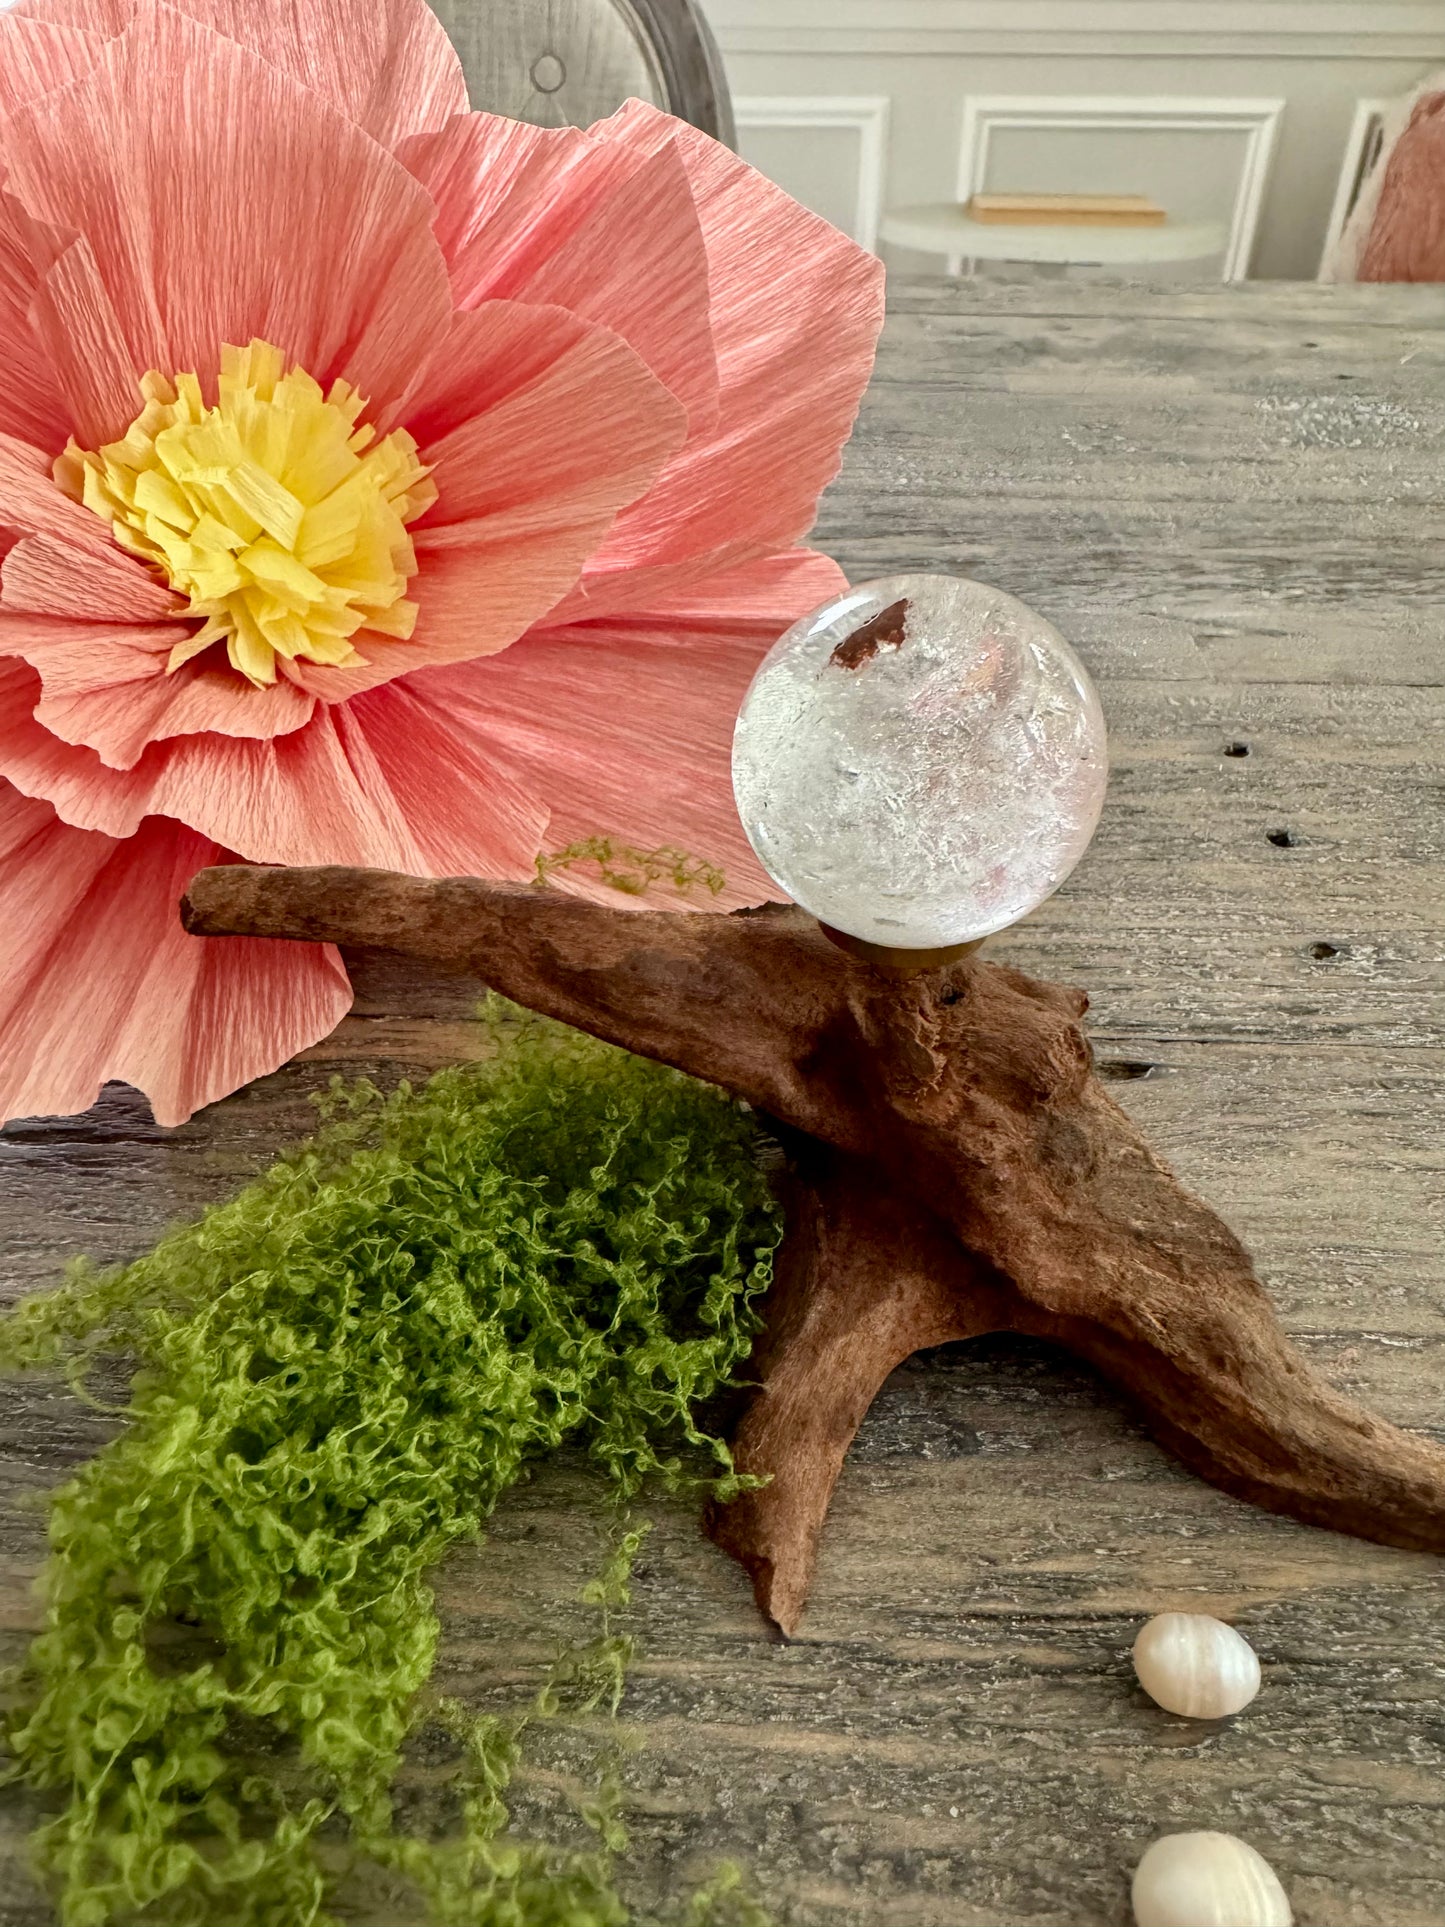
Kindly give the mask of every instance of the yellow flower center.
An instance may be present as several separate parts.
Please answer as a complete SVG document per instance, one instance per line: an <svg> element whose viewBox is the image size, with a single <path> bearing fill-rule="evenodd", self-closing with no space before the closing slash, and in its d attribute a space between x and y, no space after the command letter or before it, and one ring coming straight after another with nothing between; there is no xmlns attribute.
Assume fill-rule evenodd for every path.
<svg viewBox="0 0 1445 1927"><path fill-rule="evenodd" d="M185 613L203 622L170 652L168 672L223 639L231 665L257 686L275 682L277 657L345 667L363 662L351 639L364 629L407 640L413 632L418 608L404 596L418 565L407 527L437 496L411 436L399 429L377 441L374 427L358 424L366 400L338 379L327 394L299 367L285 373L281 351L253 340L248 348L224 348L216 407L206 407L196 373L146 375L140 386L146 404L122 439L91 453L71 443L54 467L60 485L110 523L115 540L149 564L189 603Z"/></svg>

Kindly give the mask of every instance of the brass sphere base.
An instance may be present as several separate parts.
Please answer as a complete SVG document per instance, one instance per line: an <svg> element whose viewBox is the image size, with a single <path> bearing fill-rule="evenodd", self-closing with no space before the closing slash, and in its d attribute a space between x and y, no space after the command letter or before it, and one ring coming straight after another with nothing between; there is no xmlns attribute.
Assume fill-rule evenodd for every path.
<svg viewBox="0 0 1445 1927"><path fill-rule="evenodd" d="M944 967L978 950L986 938L940 948L926 949L897 948L873 943L840 931L820 922L820 929L833 943L846 952L879 968L901 975L913 975Z"/></svg>

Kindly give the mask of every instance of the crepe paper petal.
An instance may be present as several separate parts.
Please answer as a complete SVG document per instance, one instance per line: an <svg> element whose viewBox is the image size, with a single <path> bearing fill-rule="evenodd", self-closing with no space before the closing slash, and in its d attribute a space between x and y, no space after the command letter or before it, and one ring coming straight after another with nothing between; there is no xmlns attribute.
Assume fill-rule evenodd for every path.
<svg viewBox="0 0 1445 1927"><path fill-rule="evenodd" d="M601 835L644 852L666 845L723 872L725 886L717 895L700 888L680 896L665 878L639 900L646 907L728 909L779 895L751 852L733 806L730 772L732 732L741 698L762 656L788 623L838 592L842 574L827 557L800 550L717 577L647 624L616 621L533 633L502 656L423 674L414 684L445 704L459 725L494 743L552 811L546 846L554 852ZM579 865L549 873L556 885L622 907L635 902Z"/></svg>
<svg viewBox="0 0 1445 1927"><path fill-rule="evenodd" d="M467 114L469 105L461 63L436 14L421 0L371 0L362 8L343 0L297 7L294 0L166 0L171 7L260 56L299 83L318 92L384 146L445 124L450 117ZM22 0L0 19L0 104L6 84L18 88L28 63L39 69L43 85L29 88L26 98L44 90L44 48L75 42L74 72L51 79L47 85L60 85L90 64L80 48L93 49L128 28L136 12L135 0Z"/></svg>
<svg viewBox="0 0 1445 1927"><path fill-rule="evenodd" d="M38 16L31 10L21 8L0 11L0 118L78 79L91 69L105 44L105 30Z"/></svg>
<svg viewBox="0 0 1445 1927"><path fill-rule="evenodd" d="M459 318L447 348L478 397L478 410L439 438L428 438L420 449L437 489L438 501L412 530L418 551L489 544L499 532L493 525L504 519L518 536L551 530L575 539L585 524L591 545L622 504L641 496L686 435L686 415L675 398L619 336L558 309L497 302Z"/></svg>
<svg viewBox="0 0 1445 1927"><path fill-rule="evenodd" d="M118 773L101 762L92 750L67 744L36 720L34 712L42 691L38 673L22 660L0 658L0 794L8 783L25 795L51 804L66 823L121 839L132 835L144 817L145 788L127 773Z"/></svg>
<svg viewBox="0 0 1445 1927"><path fill-rule="evenodd" d="M436 206L434 232L446 260L457 306L470 309L489 299L508 298L639 169L639 156L620 144L596 142L578 128L543 129L489 113L460 115L439 131L400 143L396 155L429 192Z"/></svg>
<svg viewBox="0 0 1445 1927"><path fill-rule="evenodd" d="M116 547L102 552L78 548L51 535L36 535L17 540L0 567L0 608L89 621L110 619L124 623L147 623L175 616L185 603Z"/></svg>
<svg viewBox="0 0 1445 1927"><path fill-rule="evenodd" d="M399 162L323 100L234 42L151 0L139 0L134 20L76 84L18 111L0 130L0 151L9 189L34 217L86 239L129 352L112 379L150 369L197 372L211 382L224 344L259 338L274 342L325 386L343 375L379 410L404 391L449 321L451 302L444 263L431 231L433 201ZM134 393L129 408L107 423L103 440L119 437L140 407ZM88 317L79 311L63 320L84 330Z"/></svg>
<svg viewBox="0 0 1445 1927"><path fill-rule="evenodd" d="M71 1113L89 1108L109 1079L129 1083L147 1094L158 1124L173 1125L241 1084L274 1069L333 1029L351 1003L350 985L334 948L263 940L206 940L184 934L175 907L195 871L228 857L217 845L176 823L151 818L131 839L119 841L63 824L50 807L0 782L0 894L9 912L0 927L0 1118Z"/></svg>
<svg viewBox="0 0 1445 1927"><path fill-rule="evenodd" d="M611 904L686 909L729 909L777 895L751 852L736 816L728 781L733 717L767 644L750 634L683 650L654 630L629 630L620 620L583 631L539 632L503 655L436 672L455 714L523 767L552 807L546 842L547 852L566 851L600 837L643 852L671 847L723 874L723 893L654 891L633 900L579 868L555 871L549 880Z"/></svg>
<svg viewBox="0 0 1445 1927"><path fill-rule="evenodd" d="M40 673L44 694L35 712L39 720L63 741L92 748L112 769L132 768L151 741L204 732L264 739L300 728L312 715L317 699L286 681L258 691L227 670L197 661L168 677L165 666L178 632L175 623L138 625L70 622L0 610L0 657L22 658Z"/></svg>
<svg viewBox="0 0 1445 1927"><path fill-rule="evenodd" d="M506 403L526 409L528 431L561 429L560 409L578 406L578 384L586 379L591 360L574 363L576 356L597 357L599 368L623 371L630 391L647 370L618 346L615 336L555 306L539 307L499 299L452 317L450 327L419 372L404 405L404 425L418 443L422 460L432 461L437 443ZM454 512L438 486L438 500L418 527L466 518L468 511ZM615 415L620 403L614 399L609 408Z"/></svg>
<svg viewBox="0 0 1445 1927"><path fill-rule="evenodd" d="M629 626L640 628L655 627L680 636L696 630L708 631L721 622L731 631L753 630L770 645L791 623L846 591L848 584L843 570L829 555L801 546L773 554L650 598L646 608L629 617Z"/></svg>
<svg viewBox="0 0 1445 1927"><path fill-rule="evenodd" d="M670 145L645 156L615 142L594 142L572 130L542 129L475 114L436 135L405 144L400 155L439 202L437 228L459 307L472 310L487 299L504 298L558 306L619 332L687 407L691 434L702 434L717 420L718 378L709 318L707 257L687 171Z"/></svg>
<svg viewBox="0 0 1445 1927"><path fill-rule="evenodd" d="M122 839L134 833L145 815L146 787L104 765L92 750L67 744L36 720L34 712L41 695L40 675L24 660L0 658L0 780L0 795L7 781L26 796L48 801L68 824Z"/></svg>
<svg viewBox="0 0 1445 1927"><path fill-rule="evenodd" d="M90 748L68 744L37 720L35 712L41 692L39 674L21 659L0 659L0 776L25 795L49 802L65 823L120 839L133 835L146 817L153 784L143 772L118 772L102 762Z"/></svg>
<svg viewBox="0 0 1445 1927"><path fill-rule="evenodd" d="M79 445L96 449L117 435L116 423L128 425L139 411L140 383L146 370L140 356L128 340L110 295L104 285L90 243L82 237L67 246L46 270L37 287L30 312L31 329L46 356Z"/></svg>
<svg viewBox="0 0 1445 1927"><path fill-rule="evenodd" d="M129 24L135 9L135 0L12 0L12 16L37 20L83 29L104 38L114 37Z"/></svg>
<svg viewBox="0 0 1445 1927"><path fill-rule="evenodd" d="M72 431L72 421L59 390L52 363L32 325L31 311L40 274L34 255L34 227L13 197L0 192L0 434L44 449L62 448Z"/></svg>
<svg viewBox="0 0 1445 1927"><path fill-rule="evenodd" d="M708 258L688 176L677 150L669 145L646 157L644 164L513 291L516 298L537 303L554 303L619 332L687 408L691 435L701 436L716 424L719 411L719 378L708 306Z"/></svg>
<svg viewBox="0 0 1445 1927"><path fill-rule="evenodd" d="M446 419L465 395L482 411L420 450L438 490L437 503L411 530L419 566L408 590L419 611L413 635L402 643L362 630L351 640L366 662L359 668L284 663L286 678L333 703L429 664L466 659L505 648L564 597L620 509L646 491L687 431L683 408L620 337L556 310L497 301L456 319L443 365L419 401L421 421Z"/></svg>
<svg viewBox="0 0 1445 1927"><path fill-rule="evenodd" d="M482 876L499 879L530 879L548 829L548 811L527 774L517 771L496 745L459 725L444 702L436 700L420 682L410 680L364 696L331 715L363 738L373 764L409 828L422 864L417 874Z"/></svg>
<svg viewBox="0 0 1445 1927"><path fill-rule="evenodd" d="M469 101L461 63L436 13L422 0L310 0L302 7L293 0L168 0L170 4L212 30L241 44L309 89L316 91L381 145L392 148L402 139L442 127L451 117L468 113Z"/></svg>
<svg viewBox="0 0 1445 1927"><path fill-rule="evenodd" d="M122 685L151 677L163 663L176 632L169 624L110 622L83 623L0 608L0 658L21 658L37 669L50 693L67 695Z"/></svg>
<svg viewBox="0 0 1445 1927"><path fill-rule="evenodd" d="M338 862L421 874L529 878L547 828L548 809L495 748L457 725L442 703L420 690L392 687L318 714L310 726L272 742L190 737L155 745L127 772L108 770L91 751L61 743L29 713L38 689L35 672L21 662L0 662L0 774L26 794L46 799L67 823L120 838L135 834L149 817L174 817L252 861L312 865Z"/></svg>
<svg viewBox="0 0 1445 1927"><path fill-rule="evenodd" d="M646 153L674 143L688 169L708 251L713 330L721 381L721 407L716 429L688 444L643 501L620 517L561 616L610 613L646 607L652 593L794 543L812 526L819 492L833 476L870 372L882 315L882 264L708 137L635 100L590 131L601 139L622 141Z"/></svg>
<svg viewBox="0 0 1445 1927"><path fill-rule="evenodd" d="M91 746L106 764L120 770L133 767L150 744L177 738L213 736L218 740L266 741L300 730L315 713L316 698L282 680L263 690L252 689L227 669L194 663L173 676L166 676L163 662L145 679L88 690L56 690L52 673L54 657L32 655L46 681L46 693L35 714L61 740Z"/></svg>
<svg viewBox="0 0 1445 1927"><path fill-rule="evenodd" d="M108 558L115 552L106 526L91 512L62 493L51 475L52 458L39 448L5 434L0 434L0 524L18 532L49 535L86 555Z"/></svg>
<svg viewBox="0 0 1445 1927"><path fill-rule="evenodd" d="M189 743L156 753L163 764L155 791L171 808L215 834L227 825L250 860L299 864L342 863L428 874L526 875L547 822L545 809L518 791L514 778L484 746L457 733L436 710L389 689L342 708L323 708L308 729L269 745L207 743L199 755ZM377 750L367 726L364 704L376 704Z"/></svg>

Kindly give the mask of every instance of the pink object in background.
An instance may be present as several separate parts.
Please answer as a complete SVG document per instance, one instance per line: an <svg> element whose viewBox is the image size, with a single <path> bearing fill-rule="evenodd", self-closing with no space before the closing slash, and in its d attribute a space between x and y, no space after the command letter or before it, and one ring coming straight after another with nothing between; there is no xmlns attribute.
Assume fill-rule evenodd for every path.
<svg viewBox="0 0 1445 1927"><path fill-rule="evenodd" d="M674 843L725 871L721 909L770 894L732 807L728 760L735 711L759 660L782 629L844 586L835 564L801 547L865 387L881 317L881 266L722 147L637 101L590 130L542 130L468 111L459 63L423 0L23 0L0 19L0 1118L84 1109L110 1077L136 1084L171 1124L325 1035L351 1001L340 956L325 948L183 937L175 906L190 873L213 860L369 864L420 873L529 878L538 854L601 832L644 847ZM121 438L141 410L140 377L196 371L211 403L223 345L268 340L325 387L342 377L366 395L365 422L412 434L439 494L413 524L415 634L356 633L359 666L278 659L275 682L255 687L214 646L167 674L186 604L51 475L70 438L89 451ZM617 895L566 871L560 887Z"/></svg>
<svg viewBox="0 0 1445 1927"><path fill-rule="evenodd" d="M1440 264L1431 274L1406 271L1439 258L1440 176L1430 179L1434 126L1445 98L1445 71L1436 70L1421 80L1410 92L1390 103L1378 120L1378 144L1340 233L1326 250L1318 278L1327 283L1443 278ZM1397 168L1394 160L1408 131L1411 135ZM1413 133L1418 116L1422 121L1421 138Z"/></svg>
<svg viewBox="0 0 1445 1927"><path fill-rule="evenodd" d="M1360 260L1357 277L1362 281L1433 282L1445 281L1445 95L1436 91L1417 100L1404 130L1382 163L1383 171L1378 202Z"/></svg>

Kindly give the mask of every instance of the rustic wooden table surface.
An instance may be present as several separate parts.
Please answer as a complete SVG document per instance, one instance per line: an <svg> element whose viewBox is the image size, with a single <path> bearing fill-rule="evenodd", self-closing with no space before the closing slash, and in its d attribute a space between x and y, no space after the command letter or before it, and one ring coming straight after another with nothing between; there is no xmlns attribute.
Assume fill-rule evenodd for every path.
<svg viewBox="0 0 1445 1927"><path fill-rule="evenodd" d="M1075 640L1099 680L1114 740L1112 797L1093 852L1063 891L997 953L1089 989L1100 1063L1156 1144L1245 1237L1296 1341L1339 1382L1397 1422L1445 1435L1445 511L1445 292L1265 285L1146 292L1099 285L902 286L858 433L823 511L819 538L857 578L910 567L970 572L1025 596ZM644 1648L625 1707L643 1745L628 1771L639 1874L655 1893L722 1852L742 1858L785 1921L845 1927L1112 1927L1127 1920L1128 1870L1156 1832L1203 1826L1241 1832L1268 1855L1289 1887L1301 1927L1440 1927L1445 1921L1445 1561L1388 1551L1258 1514L1182 1474L1082 1369L1039 1346L991 1341L917 1359L896 1374L861 1432L833 1506L811 1611L791 1645L767 1636L741 1576L681 1511L664 1511L641 1570L636 1627ZM73 1252L119 1259L243 1179L307 1122L306 1092L336 1069L394 1078L468 1051L473 988L359 959L356 1014L302 1061L169 1134L117 1087L84 1119L18 1124L0 1139L0 1278L9 1294L47 1284ZM442 1571L446 1684L463 1695L544 1655L558 1595L591 1552L577 1473L552 1469L502 1509L492 1541ZM104 1437L103 1423L51 1385L6 1388L0 1431L0 1658L18 1658L37 1613L28 1589L43 1543L33 1497ZM1142 1617L1168 1607L1221 1612L1248 1632L1265 1665L1259 1701L1229 1725L1187 1724L1152 1707L1133 1684L1126 1653ZM29 1807L12 1795L0 1829L0 1924L36 1927L51 1916L23 1870ZM357 1919L414 1927L378 1892L358 1901Z"/></svg>

